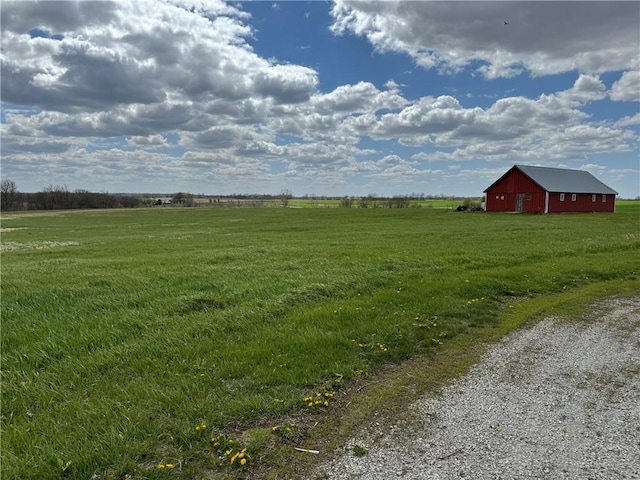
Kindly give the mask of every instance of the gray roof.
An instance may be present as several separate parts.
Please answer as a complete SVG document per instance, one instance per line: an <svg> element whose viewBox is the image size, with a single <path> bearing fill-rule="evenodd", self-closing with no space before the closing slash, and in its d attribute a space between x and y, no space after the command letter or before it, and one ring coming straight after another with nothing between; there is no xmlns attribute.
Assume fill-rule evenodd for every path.
<svg viewBox="0 0 640 480"><path fill-rule="evenodd" d="M615 195L618 193L600 181L587 171L520 165L514 166L521 171L544 189L550 192L579 193L604 194L611 194Z"/></svg>

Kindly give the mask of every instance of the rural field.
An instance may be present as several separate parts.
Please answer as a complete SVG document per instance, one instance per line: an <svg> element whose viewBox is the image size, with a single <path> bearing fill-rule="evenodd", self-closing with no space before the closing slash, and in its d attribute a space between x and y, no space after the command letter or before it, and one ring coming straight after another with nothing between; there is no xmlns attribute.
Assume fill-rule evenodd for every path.
<svg viewBox="0 0 640 480"><path fill-rule="evenodd" d="M174 208L17 213L2 215L2 405L2 479L47 479L284 478L302 454L293 447L308 448L331 419L344 414L365 385L375 385L382 397L389 370L414 358L431 358L461 339L485 338L511 311L531 315L549 299L587 290L591 296L640 293L640 202L619 202L616 214L538 215L460 213L440 208L380 209L309 208Z"/></svg>

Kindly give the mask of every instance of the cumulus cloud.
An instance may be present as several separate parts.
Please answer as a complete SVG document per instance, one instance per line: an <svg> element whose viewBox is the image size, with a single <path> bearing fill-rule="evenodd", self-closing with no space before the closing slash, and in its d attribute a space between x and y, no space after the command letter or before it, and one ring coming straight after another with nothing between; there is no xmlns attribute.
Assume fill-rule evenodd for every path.
<svg viewBox="0 0 640 480"><path fill-rule="evenodd" d="M618 101L625 101L640 102L640 70L634 71L627 71L623 73L620 79L615 82L612 86L610 94L610 99Z"/></svg>
<svg viewBox="0 0 640 480"><path fill-rule="evenodd" d="M140 136L134 136L127 139L127 144L134 146L165 147L170 145L169 144L163 135L155 134L156 135Z"/></svg>
<svg viewBox="0 0 640 480"><path fill-rule="evenodd" d="M528 70L534 77L576 70L590 74L637 68L640 63L637 53L639 37L637 23L640 7L636 2L412 2L397 1L371 2L338 0L332 10L334 21L331 29L337 34L351 34L364 37L380 52L400 52L411 56L419 66L427 69L436 68L443 72L457 71L473 63L478 63L477 71L489 78L512 77Z"/></svg>
<svg viewBox="0 0 640 480"><path fill-rule="evenodd" d="M175 3L142 0L134 2L3 2L2 96L4 101L72 113L91 110L98 111L125 105L161 103L165 101L239 101L257 96L271 97L279 103L295 103L307 100L317 86L317 75L312 69L291 65L280 65L256 55L246 41L252 34L252 29L241 20L247 15L221 2L179 2ZM58 33L61 39L34 36L29 33L36 28Z"/></svg>
<svg viewBox="0 0 640 480"><path fill-rule="evenodd" d="M317 87L318 81L316 72L308 68L295 65L273 65L256 74L254 81L255 91L259 94L271 97L278 103L300 103L308 100Z"/></svg>
<svg viewBox="0 0 640 480"><path fill-rule="evenodd" d="M640 125L640 113L636 113L635 115L631 116L627 116L620 119L613 124L617 127L625 127L637 125Z"/></svg>
<svg viewBox="0 0 640 480"><path fill-rule="evenodd" d="M401 97L397 91L396 84L387 82L386 86L390 89L384 92L379 90L370 82L360 82L354 85L345 85L337 87L335 90L327 94L318 94L312 99L312 103L317 113L325 115L335 113L344 114L361 113L369 111L376 111L382 109L396 109L408 104L407 100Z"/></svg>
<svg viewBox="0 0 640 480"><path fill-rule="evenodd" d="M319 69L261 56L251 45L257 34L242 3L230 4L215 0L142 0L127 2L2 2L2 96L4 121L1 125L3 175L18 172L25 178L39 172L57 171L65 181L104 174L123 177L224 183L224 179L270 184L294 178L331 185L341 185L347 176L361 175L386 180L453 174L459 178L466 169L425 169L425 162L485 160L532 161L586 157L590 152L625 152L637 147L638 115L594 122L587 107L600 101L640 102L640 72L631 24L637 27L637 4L630 2L587 3L530 2L337 2L332 10L334 33L366 37L377 50L409 55L422 67L448 73L469 67L479 81L528 73L534 76L577 70L575 83L564 90L527 96L523 92L474 107L463 93L437 94L400 83L407 78L396 70L371 81L366 77L322 91ZM627 68L614 83L601 72ZM414 93L414 98L404 97L403 90ZM170 146L181 153L166 154Z"/></svg>

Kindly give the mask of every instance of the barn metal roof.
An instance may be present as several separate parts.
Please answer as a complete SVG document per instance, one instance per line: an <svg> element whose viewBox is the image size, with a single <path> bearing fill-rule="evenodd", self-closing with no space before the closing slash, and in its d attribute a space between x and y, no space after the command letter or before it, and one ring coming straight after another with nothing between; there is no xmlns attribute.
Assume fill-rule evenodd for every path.
<svg viewBox="0 0 640 480"><path fill-rule="evenodd" d="M522 165L516 165L512 168L517 168L548 192L580 193L603 194L610 194L617 195L617 192L600 181L587 171Z"/></svg>

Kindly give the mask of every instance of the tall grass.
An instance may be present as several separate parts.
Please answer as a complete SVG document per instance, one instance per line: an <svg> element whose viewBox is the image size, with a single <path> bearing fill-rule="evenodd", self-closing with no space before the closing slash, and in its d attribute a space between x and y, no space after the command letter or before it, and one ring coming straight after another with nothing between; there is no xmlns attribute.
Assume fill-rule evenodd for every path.
<svg viewBox="0 0 640 480"><path fill-rule="evenodd" d="M544 216L450 212L445 210L255 209L176 209L69 212L53 216L4 216L2 265L2 476L7 479L86 478L164 478L157 464L180 464L171 474L191 478L217 468L209 437L215 432L231 433L270 424L283 416L306 413L304 397L337 380L374 372L380 364L400 361L466 331L491 324L507 298L554 293L587 283L619 278L635 278L640 270L640 208L630 203L615 214ZM206 423L206 435L194 427ZM257 452L247 468L255 468Z"/></svg>

